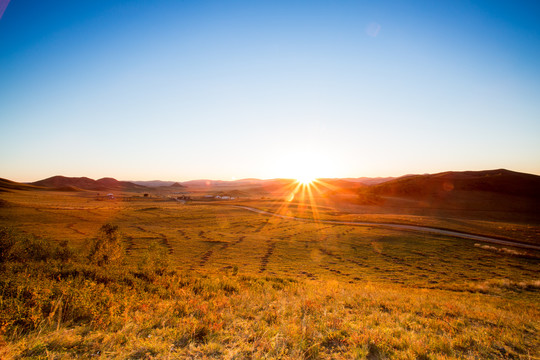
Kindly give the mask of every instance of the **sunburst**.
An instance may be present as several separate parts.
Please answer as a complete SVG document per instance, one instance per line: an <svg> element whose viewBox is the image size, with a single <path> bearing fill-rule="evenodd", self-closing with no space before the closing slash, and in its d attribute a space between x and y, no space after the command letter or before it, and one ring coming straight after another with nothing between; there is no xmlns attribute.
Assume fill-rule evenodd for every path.
<svg viewBox="0 0 540 360"><path fill-rule="evenodd" d="M315 178L307 176L301 176L303 177L299 177L296 179L297 183L298 183L305 186L311 185L315 180Z"/></svg>

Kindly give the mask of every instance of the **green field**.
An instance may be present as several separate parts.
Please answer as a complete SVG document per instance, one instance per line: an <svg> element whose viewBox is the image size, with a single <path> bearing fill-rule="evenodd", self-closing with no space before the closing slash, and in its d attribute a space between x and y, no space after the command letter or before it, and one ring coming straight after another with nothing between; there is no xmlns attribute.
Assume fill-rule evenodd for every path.
<svg viewBox="0 0 540 360"><path fill-rule="evenodd" d="M450 237L369 227L304 222L261 215L224 204L197 202L181 203L164 198L134 194L107 201L91 193L13 192L1 194L0 214L3 242L13 244L3 253L0 314L1 347L0 358L169 358L225 358L229 359L288 358L333 359L538 358L540 346L540 253ZM419 224L535 243L537 239L538 225L388 214L349 214L324 206L315 208L299 203L286 203L275 200L249 200L238 203L295 216L318 219L359 220ZM90 255L94 238L111 239L99 230L105 224L117 225L109 261L100 262ZM114 245L123 251L121 259L113 260Z"/></svg>

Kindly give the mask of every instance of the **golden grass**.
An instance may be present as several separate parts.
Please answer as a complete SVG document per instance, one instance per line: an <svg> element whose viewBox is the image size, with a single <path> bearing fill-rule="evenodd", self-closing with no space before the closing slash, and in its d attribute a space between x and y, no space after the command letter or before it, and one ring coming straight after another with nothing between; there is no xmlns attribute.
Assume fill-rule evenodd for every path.
<svg viewBox="0 0 540 360"><path fill-rule="evenodd" d="M370 228L313 224L270 218L236 209L203 205L185 205L158 199L132 198L128 201L99 201L85 195L11 193L1 195L11 206L0 207L0 224L12 228L3 238L14 240L2 263L0 283L0 358L68 359L97 357L126 359L209 358L242 359L375 359L534 358L539 356L540 321L538 271L538 257L488 249L465 240ZM107 237L100 229L107 222L118 226L117 242L91 247ZM124 250L122 256L94 262L98 255L116 254L114 245Z"/></svg>

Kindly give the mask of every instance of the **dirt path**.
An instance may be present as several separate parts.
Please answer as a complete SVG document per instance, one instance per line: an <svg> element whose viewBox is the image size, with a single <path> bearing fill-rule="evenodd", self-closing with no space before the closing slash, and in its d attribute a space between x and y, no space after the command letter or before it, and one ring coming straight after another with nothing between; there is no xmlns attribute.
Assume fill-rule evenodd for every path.
<svg viewBox="0 0 540 360"><path fill-rule="evenodd" d="M246 206L238 205L228 205L230 206L246 210L265 215L273 216L293 220L307 222L313 222L340 225L361 226L365 226L394 229L397 230L421 232L456 237L484 242L517 247L536 250L540 250L540 246L522 243L514 241L497 239L485 236L470 234L457 231L441 229L424 226L373 222L346 221L332 220L319 220L304 218L300 218L291 216L283 215Z"/></svg>

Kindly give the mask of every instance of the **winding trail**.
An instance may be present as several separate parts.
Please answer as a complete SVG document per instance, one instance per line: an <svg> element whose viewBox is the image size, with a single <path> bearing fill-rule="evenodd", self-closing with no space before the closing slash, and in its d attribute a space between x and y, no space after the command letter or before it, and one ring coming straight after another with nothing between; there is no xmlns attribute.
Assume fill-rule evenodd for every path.
<svg viewBox="0 0 540 360"><path fill-rule="evenodd" d="M366 226L392 229L396 230L411 231L443 235L485 242L516 247L536 250L540 250L540 246L507 240L503 240L489 237L450 230L441 229L424 226L387 223L351 221L327 220L319 220L283 215L246 206L240 205L229 205L229 206L246 210L260 214L278 217L285 219L307 222L312 222L339 225L360 226Z"/></svg>

